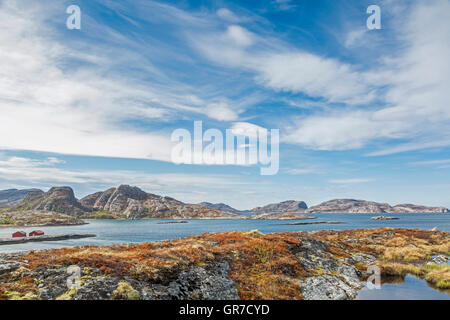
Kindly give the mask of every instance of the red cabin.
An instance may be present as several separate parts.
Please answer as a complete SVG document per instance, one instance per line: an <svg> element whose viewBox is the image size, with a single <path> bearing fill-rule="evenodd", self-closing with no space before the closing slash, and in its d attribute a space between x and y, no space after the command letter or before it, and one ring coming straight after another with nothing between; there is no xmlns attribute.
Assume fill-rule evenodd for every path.
<svg viewBox="0 0 450 320"><path fill-rule="evenodd" d="M32 236L40 236L44 235L44 232L41 230L35 230L29 233L30 238Z"/></svg>
<svg viewBox="0 0 450 320"><path fill-rule="evenodd" d="M26 237L26 233L22 231L18 231L12 234L13 239L14 238L22 237Z"/></svg>

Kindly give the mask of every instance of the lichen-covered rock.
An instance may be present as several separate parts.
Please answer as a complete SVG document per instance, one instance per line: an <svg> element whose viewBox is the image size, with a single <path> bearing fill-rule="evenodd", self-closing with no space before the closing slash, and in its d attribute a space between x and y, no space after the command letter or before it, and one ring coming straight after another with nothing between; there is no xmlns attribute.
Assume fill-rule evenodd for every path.
<svg viewBox="0 0 450 320"><path fill-rule="evenodd" d="M20 266L24 264L25 263L20 261L6 260L0 259L0 275L12 272L15 270L17 270Z"/></svg>
<svg viewBox="0 0 450 320"><path fill-rule="evenodd" d="M322 276L310 277L305 280L300 282L301 290L305 300L344 300L351 299L355 298L358 292L362 287L362 284L357 287L351 285L345 280L333 275L324 275Z"/></svg>
<svg viewBox="0 0 450 320"><path fill-rule="evenodd" d="M145 289L144 297L147 299L180 300L192 299L209 300L234 300L239 299L237 290L233 281L228 275L229 265L227 262L213 263L207 267L199 267L192 269L182 271L175 280L171 281L167 286L161 285L155 285Z"/></svg>

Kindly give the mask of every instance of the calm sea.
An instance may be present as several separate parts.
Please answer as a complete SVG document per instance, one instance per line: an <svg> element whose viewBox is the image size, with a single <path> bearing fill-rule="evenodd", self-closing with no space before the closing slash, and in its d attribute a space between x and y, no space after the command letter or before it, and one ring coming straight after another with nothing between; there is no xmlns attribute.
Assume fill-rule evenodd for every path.
<svg viewBox="0 0 450 320"><path fill-rule="evenodd" d="M0 238L9 237L11 233L19 229L28 232L37 229L41 229L47 234L76 233L83 233L96 234L98 237L82 239L48 242L34 242L14 245L0 246L0 252L14 252L28 250L39 250L71 246L94 245L102 245L145 242L178 238L209 232L238 231L257 230L264 233L287 231L325 230L330 229L338 230L351 229L387 227L434 229L450 232L450 214L388 214L401 218L397 220L370 220L370 218L379 214L356 214L321 214L313 215L318 219L310 220L300 220L296 222L334 221L343 222L341 224L295 225L285 225L296 221L289 220L185 220L189 223L177 224L159 224L170 220L141 220L129 221L107 220L90 220L88 225L64 227L0 228Z"/></svg>

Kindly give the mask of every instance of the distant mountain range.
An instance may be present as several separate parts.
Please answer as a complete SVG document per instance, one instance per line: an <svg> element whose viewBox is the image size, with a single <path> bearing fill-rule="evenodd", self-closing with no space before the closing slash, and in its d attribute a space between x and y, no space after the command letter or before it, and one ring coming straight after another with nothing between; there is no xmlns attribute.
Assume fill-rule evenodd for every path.
<svg viewBox="0 0 450 320"><path fill-rule="evenodd" d="M403 204L392 206L386 203L379 203L362 200L346 199L339 199L331 200L309 208L304 201L298 201L292 200L275 203L245 211L240 211L225 204L204 202L197 204L188 204L169 197L148 193L136 187L125 185L97 192L78 200L71 187L53 187L47 192L37 189L28 189L22 190L12 189L0 191L0 202L4 208L1 213L0 220L14 223L20 215L22 221L27 219L24 217L45 213L47 218L53 213L61 222L61 215L78 219L89 218L134 219L157 218L182 219L196 218L201 219L226 218L248 218L240 213L253 213L255 218L268 218L263 214L270 214L271 219L276 218L278 213L280 220L285 214L302 213L366 213L449 212L448 208L440 207L431 207L409 204Z"/></svg>

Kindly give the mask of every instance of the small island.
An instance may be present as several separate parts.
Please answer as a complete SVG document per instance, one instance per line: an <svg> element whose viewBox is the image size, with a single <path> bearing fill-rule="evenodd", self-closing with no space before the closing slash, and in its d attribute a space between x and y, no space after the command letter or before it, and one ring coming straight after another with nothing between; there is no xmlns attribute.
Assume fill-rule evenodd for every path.
<svg viewBox="0 0 450 320"><path fill-rule="evenodd" d="M397 220L400 218L396 217L382 216L376 216L374 217L369 218L372 220Z"/></svg>

